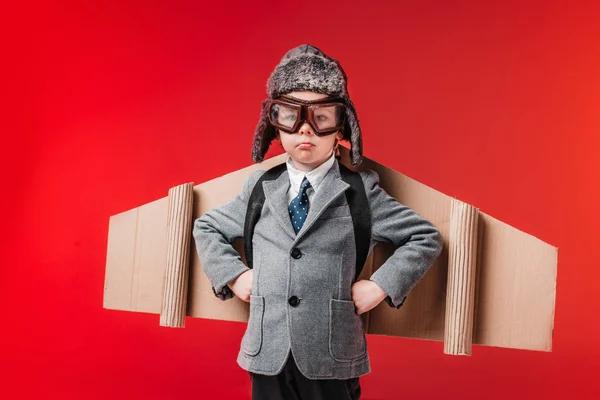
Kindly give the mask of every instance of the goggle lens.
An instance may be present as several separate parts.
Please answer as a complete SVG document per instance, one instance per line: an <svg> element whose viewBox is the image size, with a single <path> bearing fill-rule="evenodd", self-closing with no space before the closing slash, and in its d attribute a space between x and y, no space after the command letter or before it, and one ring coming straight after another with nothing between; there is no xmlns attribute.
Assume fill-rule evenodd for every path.
<svg viewBox="0 0 600 400"><path fill-rule="evenodd" d="M330 130L343 125L343 118L344 114L343 106L339 105L321 106L316 105L312 107L313 113L313 119L316 125L316 129L319 131L325 131Z"/></svg>
<svg viewBox="0 0 600 400"><path fill-rule="evenodd" d="M297 107L287 106L280 103L274 103L271 107L270 113L271 121L275 126L283 127L288 129L292 129L300 117L301 110L300 107L296 108Z"/></svg>

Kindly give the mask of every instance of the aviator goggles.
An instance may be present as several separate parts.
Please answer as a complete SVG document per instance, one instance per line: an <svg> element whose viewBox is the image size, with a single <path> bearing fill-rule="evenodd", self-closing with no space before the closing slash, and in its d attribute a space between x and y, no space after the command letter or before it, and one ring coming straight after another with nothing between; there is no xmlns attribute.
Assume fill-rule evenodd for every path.
<svg viewBox="0 0 600 400"><path fill-rule="evenodd" d="M282 96L270 102L268 112L269 120L272 125L288 133L295 133L305 120L311 127L317 136L325 136L336 132L343 128L345 120L345 105L341 100L328 98L310 101L297 99L289 96L282 95Z"/></svg>

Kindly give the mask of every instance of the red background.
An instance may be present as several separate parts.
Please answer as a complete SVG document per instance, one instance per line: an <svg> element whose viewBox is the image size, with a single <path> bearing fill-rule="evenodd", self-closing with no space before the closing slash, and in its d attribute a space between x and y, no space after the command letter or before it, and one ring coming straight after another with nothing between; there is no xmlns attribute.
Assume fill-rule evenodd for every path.
<svg viewBox="0 0 600 400"><path fill-rule="evenodd" d="M364 399L440 398L485 399L566 397L599 398L600 346L598 244L600 56L597 2L453 2L408 2L385 6L369 2L359 6L339 1L267 2L254 6L242 1L179 3L160 1L102 4L62 2L2 6L2 158L2 242L0 280L2 323L0 394L3 398L122 399L249 398L249 377L234 362L245 325L187 318L185 329L160 328L157 315L104 310L102 301L109 216L165 196L169 187L188 181L199 183L249 165L251 140L269 74L287 49L310 42L341 61L349 77L349 88L363 126L365 155L481 210L560 248L553 352L545 353L475 346L471 357L444 356L442 343L369 336L373 372L362 379Z"/></svg>

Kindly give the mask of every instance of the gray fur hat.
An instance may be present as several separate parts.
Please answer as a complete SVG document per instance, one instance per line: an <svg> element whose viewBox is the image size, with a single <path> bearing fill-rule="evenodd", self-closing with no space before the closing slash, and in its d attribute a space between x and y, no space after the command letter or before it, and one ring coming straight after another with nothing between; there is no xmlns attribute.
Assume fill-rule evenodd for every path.
<svg viewBox="0 0 600 400"><path fill-rule="evenodd" d="M351 145L350 157L352 165L358 165L362 160L362 135L355 109L347 90L347 77L339 62L325 54L317 48L308 44L304 44L290 50L286 53L270 76L267 82L267 93L269 97L262 102L262 109L259 122L255 131L252 152L252 158L254 162L261 162L272 141L276 136L275 128L270 124L268 117L268 105L271 100L289 92L307 90L340 98L344 101L346 108L345 122L343 132L343 138L349 141Z"/></svg>

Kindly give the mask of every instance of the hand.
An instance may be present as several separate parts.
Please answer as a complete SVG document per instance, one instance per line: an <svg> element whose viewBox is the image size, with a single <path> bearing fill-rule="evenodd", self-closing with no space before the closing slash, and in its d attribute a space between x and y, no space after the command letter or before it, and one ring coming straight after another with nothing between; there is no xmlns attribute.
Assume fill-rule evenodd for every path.
<svg viewBox="0 0 600 400"><path fill-rule="evenodd" d="M228 285L238 298L246 302L250 302L250 296L252 293L253 269L250 269L241 274L235 279L229 282Z"/></svg>
<svg viewBox="0 0 600 400"><path fill-rule="evenodd" d="M361 280L354 283L351 288L351 295L356 307L356 311L359 315L372 309L387 297L387 293L376 283L370 280Z"/></svg>

